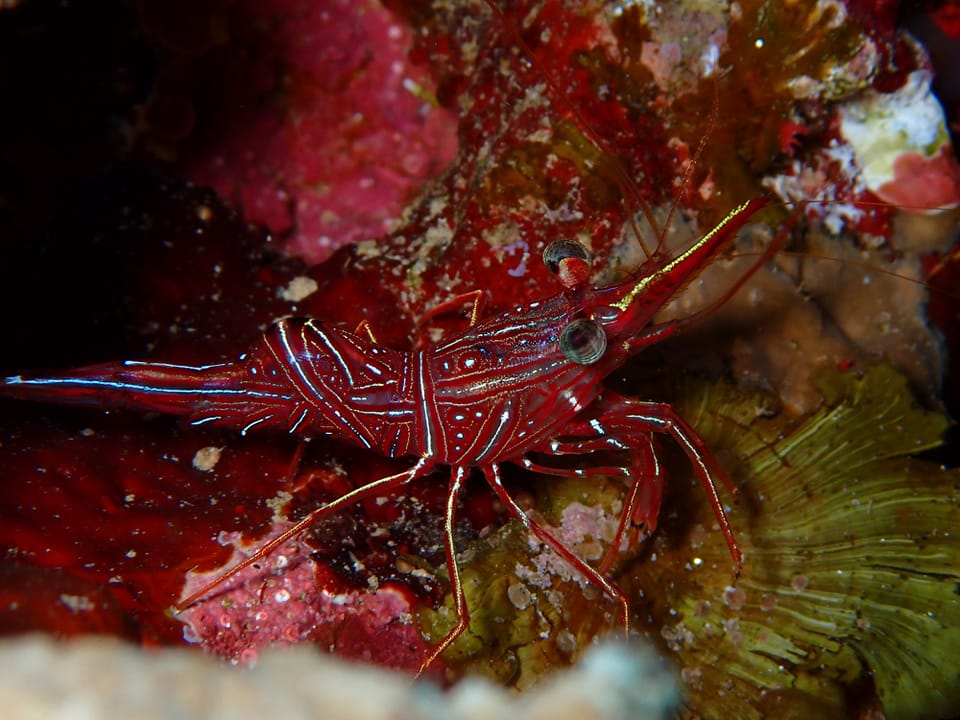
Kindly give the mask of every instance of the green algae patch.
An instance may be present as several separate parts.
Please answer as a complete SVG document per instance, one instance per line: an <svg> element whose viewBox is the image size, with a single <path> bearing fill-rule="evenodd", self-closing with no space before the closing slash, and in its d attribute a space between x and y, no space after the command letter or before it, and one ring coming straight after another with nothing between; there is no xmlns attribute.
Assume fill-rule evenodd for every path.
<svg viewBox="0 0 960 720"><path fill-rule="evenodd" d="M693 493L683 493L683 518L667 529L674 536L658 538L657 561L633 565L635 589L665 588L661 634L684 679L690 712L703 717L761 717L770 711L818 703L840 716L879 704L888 718L942 717L960 710L960 679L955 659L960 636L960 561L955 530L960 524L960 474L910 456L939 445L949 420L916 405L904 379L885 366L859 374L830 373L819 379L825 405L808 418L766 417L757 396L742 393L727 385L686 384L678 390L675 406L729 466L743 496L731 510L731 521L746 559L742 578L732 577L727 550L704 503Z"/></svg>

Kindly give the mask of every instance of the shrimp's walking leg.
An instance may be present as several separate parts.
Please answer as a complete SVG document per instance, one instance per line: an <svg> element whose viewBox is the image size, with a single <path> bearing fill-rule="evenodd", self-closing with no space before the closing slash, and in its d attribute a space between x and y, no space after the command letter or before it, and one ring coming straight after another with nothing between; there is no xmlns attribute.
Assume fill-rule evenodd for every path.
<svg viewBox="0 0 960 720"><path fill-rule="evenodd" d="M629 605L626 597L618 586L580 558L542 526L524 512L503 485L499 465L493 464L482 467L488 483L513 516L520 520L531 532L590 582L601 589L619 605L620 618L625 633L629 633Z"/></svg>
<svg viewBox="0 0 960 720"><path fill-rule="evenodd" d="M268 556L279 547L304 531L315 523L349 505L353 504L378 493L389 491L431 473L435 462L427 458L420 458L416 464L409 470L376 480L348 492L336 499L314 510L290 528L261 546L257 551L232 568L221 574L198 590L176 604L175 609L180 612L193 605L250 565Z"/></svg>
<svg viewBox="0 0 960 720"><path fill-rule="evenodd" d="M534 461L527 455L521 459L523 466L531 470L555 476L578 477L593 475L625 477L631 481L614 539L598 568L599 572L605 574L611 569L628 529L644 528L648 532L655 531L663 493L663 470L656 455L653 434L669 435L687 455L711 505L727 544L738 576L742 569L742 556L719 495L718 480L735 498L739 492L716 458L696 431L667 404L636 400L608 391L591 406L588 417L582 417L565 428L561 436L534 450L536 454L553 455L587 455L602 451L629 452L630 462L622 466L580 464L576 467L558 467Z"/></svg>
<svg viewBox="0 0 960 720"><path fill-rule="evenodd" d="M654 447L653 438L648 434L637 438L637 443L631 453L631 473L633 480L630 486L613 540L597 569L602 573L607 574L611 568L619 552L628 529L632 530L633 540L635 540L641 528L648 534L655 532L663 494L663 472Z"/></svg>
<svg viewBox="0 0 960 720"><path fill-rule="evenodd" d="M478 289L461 294L440 303L421 314L417 321L417 327L423 327L438 316L454 312L459 312L468 304L470 308L468 320L468 327L473 327L478 323L485 292Z"/></svg>
<svg viewBox="0 0 960 720"><path fill-rule="evenodd" d="M458 497L468 470L462 466L457 466L452 470L444 517L444 538L446 561L457 620L456 624L430 652L421 664L417 675L421 674L469 627L469 610L466 600L456 559L456 550L454 540L455 513Z"/></svg>
<svg viewBox="0 0 960 720"><path fill-rule="evenodd" d="M601 476L622 477L630 482L614 537L597 570L602 574L607 575L621 549L625 535L631 530L631 544L635 542L641 530L648 534L655 532L663 493L663 474L650 433L645 433L632 438L632 446L613 436L596 437L556 440L551 443L550 450L552 455L586 455L600 451L629 451L631 464L620 466L579 464L575 467L559 467L535 462L528 457L522 459L523 466L532 471L554 476L569 477ZM588 427L595 431L599 426L594 423Z"/></svg>

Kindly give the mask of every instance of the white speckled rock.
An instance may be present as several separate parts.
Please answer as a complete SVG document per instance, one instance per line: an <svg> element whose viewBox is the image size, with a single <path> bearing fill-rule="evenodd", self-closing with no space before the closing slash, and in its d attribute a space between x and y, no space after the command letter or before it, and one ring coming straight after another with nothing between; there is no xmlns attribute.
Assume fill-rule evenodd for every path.
<svg viewBox="0 0 960 720"><path fill-rule="evenodd" d="M486 681L470 678L446 693L426 683L413 683L409 676L345 662L302 649L265 654L254 669L233 668L199 653L175 649L146 650L104 639L91 639L59 644L45 637L36 636L0 642L0 711L4 720L165 720L265 718L343 720L389 719L394 720L481 720L485 718L608 720L642 720L669 717L678 700L675 682L652 651L611 644L595 647L577 667L554 674L538 687L523 695L512 694Z"/></svg>

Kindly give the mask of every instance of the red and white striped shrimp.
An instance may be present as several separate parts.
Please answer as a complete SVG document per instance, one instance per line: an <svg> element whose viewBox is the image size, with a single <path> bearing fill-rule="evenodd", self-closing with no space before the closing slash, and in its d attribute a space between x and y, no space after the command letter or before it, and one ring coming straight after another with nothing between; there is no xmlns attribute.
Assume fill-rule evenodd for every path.
<svg viewBox="0 0 960 720"><path fill-rule="evenodd" d="M615 471L633 479L635 499L645 485L652 488L647 505L626 504L613 548L617 548L629 522L655 527L659 508L662 478L634 473L651 466L649 434L665 434L678 442L692 461L716 514L739 574L742 559L720 499L719 485L733 486L694 430L665 405L623 397L602 388L602 380L645 347L675 334L685 322L654 323L654 315L718 253L767 201L756 200L742 206L686 252L652 273L639 272L616 284L595 289L575 280L566 291L485 320L430 348L406 353L390 350L369 339L308 319L283 319L268 330L259 344L235 363L198 367L142 362L97 365L54 376L8 377L0 387L5 394L28 399L184 415L195 425L221 425L242 431L278 429L307 438L327 437L393 457L414 457L410 470L367 483L322 506L204 588L177 604L182 610L325 517L365 498L390 492L432 472L437 465L450 465L451 479L444 522L447 562L458 615L457 624L426 658L421 669L428 667L468 626L469 614L459 577L453 531L459 492L470 470L479 468L500 500L539 537L617 602L623 626L629 627L628 600L610 580L575 555L523 511L503 486L499 465L508 461L551 471L529 459L529 454L582 453L605 449L632 450L633 461ZM547 261L558 267L585 264L583 256L565 244L547 249ZM563 270L561 277L586 277L582 270Z"/></svg>

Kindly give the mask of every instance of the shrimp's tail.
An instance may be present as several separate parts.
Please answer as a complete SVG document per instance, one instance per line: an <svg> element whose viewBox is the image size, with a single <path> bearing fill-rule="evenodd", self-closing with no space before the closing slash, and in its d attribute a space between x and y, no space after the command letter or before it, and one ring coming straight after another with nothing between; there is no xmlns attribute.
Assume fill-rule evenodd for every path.
<svg viewBox="0 0 960 720"><path fill-rule="evenodd" d="M34 376L20 375L4 378L0 383L0 395L31 401L139 412L155 412L188 418L193 424L213 424L245 430L252 426L279 421L286 425L291 405L295 405L292 388L261 373L250 374L249 364L244 362L199 366L133 361L86 366L61 373Z"/></svg>

